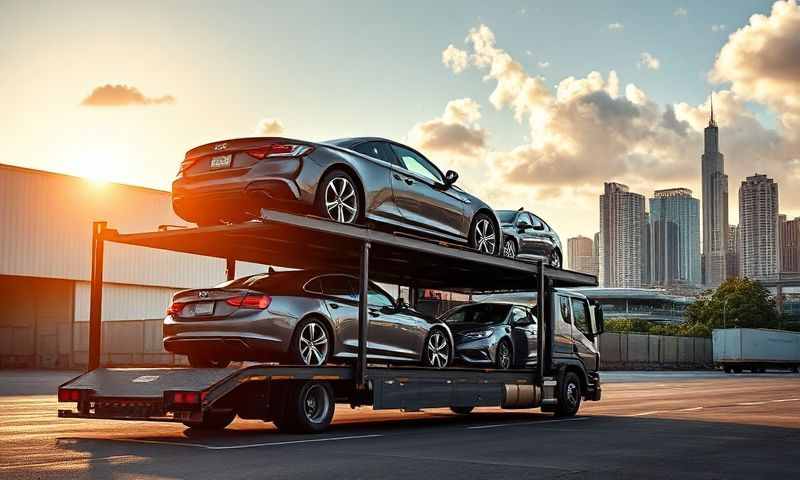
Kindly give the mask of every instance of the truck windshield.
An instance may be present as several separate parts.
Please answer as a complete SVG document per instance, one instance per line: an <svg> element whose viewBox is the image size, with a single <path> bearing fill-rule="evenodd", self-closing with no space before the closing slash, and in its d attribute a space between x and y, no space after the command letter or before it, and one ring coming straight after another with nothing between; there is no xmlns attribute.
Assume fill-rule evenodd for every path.
<svg viewBox="0 0 800 480"><path fill-rule="evenodd" d="M511 308L511 304L498 304L487 303L483 304L474 304L456 308L445 314L443 321L449 324L458 324L465 323L487 325L498 324L505 321Z"/></svg>

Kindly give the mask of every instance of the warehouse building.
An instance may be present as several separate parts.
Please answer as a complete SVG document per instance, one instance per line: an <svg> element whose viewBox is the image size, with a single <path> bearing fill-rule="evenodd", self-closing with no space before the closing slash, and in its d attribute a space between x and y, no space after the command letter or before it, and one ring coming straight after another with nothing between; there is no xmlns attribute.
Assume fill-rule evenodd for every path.
<svg viewBox="0 0 800 480"><path fill-rule="evenodd" d="M169 192L120 184L98 183L81 178L0 164L0 318L0 367L68 367L84 365L87 359L92 221L104 220L121 232L152 231L160 225L186 225L172 212ZM225 260L116 244L107 244L102 314L104 341L103 362L107 364L171 364L184 362L163 350L161 344L161 320L174 292L181 289L213 285L225 280ZM266 270L264 266L237 262L237 276Z"/></svg>

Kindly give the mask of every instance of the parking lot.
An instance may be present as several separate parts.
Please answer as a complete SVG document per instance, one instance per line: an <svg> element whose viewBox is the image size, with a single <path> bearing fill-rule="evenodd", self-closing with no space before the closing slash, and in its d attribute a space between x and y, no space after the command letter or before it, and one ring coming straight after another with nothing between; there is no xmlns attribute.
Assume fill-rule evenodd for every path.
<svg viewBox="0 0 800 480"><path fill-rule="evenodd" d="M616 372L605 374L604 401L585 403L578 417L563 420L535 411L506 411L484 408L465 418L443 410L414 412L355 410L340 404L332 427L325 434L313 436L279 434L270 423L238 420L225 433L193 433L179 424L58 419L55 387L76 372L28 371L2 371L0 375L0 478L327 478L522 478L535 476L545 478L761 478L796 475L795 451L800 447L800 375L780 374L726 376L717 372Z"/></svg>

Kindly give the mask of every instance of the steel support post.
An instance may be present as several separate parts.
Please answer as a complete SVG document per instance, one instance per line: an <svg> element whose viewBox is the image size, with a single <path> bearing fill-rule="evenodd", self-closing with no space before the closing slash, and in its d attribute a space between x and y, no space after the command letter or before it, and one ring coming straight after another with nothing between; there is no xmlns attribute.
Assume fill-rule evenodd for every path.
<svg viewBox="0 0 800 480"><path fill-rule="evenodd" d="M549 325L550 318L550 311L546 307L545 284L544 264L543 260L538 260L537 264L539 276L537 287L537 302L539 318L537 324L537 372L540 381L545 377L545 367L544 363L545 353L545 324Z"/></svg>
<svg viewBox="0 0 800 480"><path fill-rule="evenodd" d="M226 258L226 279L229 281L236 279L236 260L232 258Z"/></svg>
<svg viewBox="0 0 800 480"><path fill-rule="evenodd" d="M360 267L359 302L359 329L358 358L356 364L355 377L357 384L357 388L362 389L366 387L367 342L368 334L368 301L369 279L369 255L371 246L369 242L364 242L362 248Z"/></svg>
<svg viewBox="0 0 800 480"><path fill-rule="evenodd" d="M100 366L102 330L101 318L102 312L103 282L104 250L104 240L103 235L107 225L107 222L94 222L92 236L92 259L90 293L89 330L89 353L87 369L90 371L96 369Z"/></svg>

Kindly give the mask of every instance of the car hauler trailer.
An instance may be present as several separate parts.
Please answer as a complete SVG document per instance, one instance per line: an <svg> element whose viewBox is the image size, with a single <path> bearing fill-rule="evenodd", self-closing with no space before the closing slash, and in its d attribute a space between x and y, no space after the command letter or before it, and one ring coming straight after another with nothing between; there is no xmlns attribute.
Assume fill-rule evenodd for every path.
<svg viewBox="0 0 800 480"><path fill-rule="evenodd" d="M196 428L224 428L236 417L272 421L284 431L320 432L330 424L336 402L371 406L375 409L406 409L450 407L455 413L468 413L473 407L537 408L563 415L575 415L582 399L600 400L601 388L598 372L586 368L577 352L570 358L552 355L556 342L565 342L553 332L556 309L552 294L557 287L595 286L595 276L551 268L540 261L534 263L484 255L465 248L298 215L262 210L262 219L245 223L195 228L166 229L145 233L121 234L100 221L93 224L89 371L59 386L58 401L77 404L72 408L58 410L59 417L182 422ZM312 268L357 274L360 279L358 355L352 365L301 366L258 364L237 369L171 368L101 368L101 317L104 245L107 241L227 259L227 278L234 279L236 260L292 268ZM439 369L368 364L365 347L368 334L367 288L370 280L420 288L441 289L466 293L537 292L537 362L534 368L511 370L456 368ZM603 326L595 326L595 338Z"/></svg>

